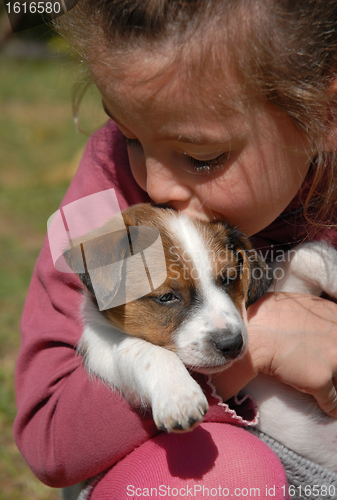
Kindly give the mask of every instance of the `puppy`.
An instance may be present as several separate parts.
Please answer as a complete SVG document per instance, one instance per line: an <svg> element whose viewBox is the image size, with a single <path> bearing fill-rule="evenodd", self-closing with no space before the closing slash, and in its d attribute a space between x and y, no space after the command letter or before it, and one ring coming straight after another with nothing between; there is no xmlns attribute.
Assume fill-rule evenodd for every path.
<svg viewBox="0 0 337 500"><path fill-rule="evenodd" d="M85 295L83 305L84 330L79 346L89 372L96 374L111 386L119 389L131 403L150 404L156 424L159 428L171 431L188 430L201 421L208 408L207 401L200 387L189 374L189 369L204 373L214 373L223 369L245 352L247 341L245 323L246 307L260 297L268 288L267 267L255 252L255 258L248 258L253 251L247 239L238 231L221 222L208 223L192 220L170 209L159 208L144 204L132 207L122 213L126 230L122 231L117 219L113 219L100 229L93 231L64 254L72 270L78 270L84 258L88 271L79 275L89 293ZM143 239L140 231L134 236L131 229L151 227L160 234L164 253L165 276L162 284L143 297L140 293L147 276L141 273L142 259L134 260L154 244L146 233ZM160 251L146 260L152 276L162 274ZM137 300L123 302L125 283L128 278ZM130 245L140 251L128 256ZM259 278L252 278L255 270ZM98 309L98 299L102 310Z"/></svg>
<svg viewBox="0 0 337 500"><path fill-rule="evenodd" d="M189 218L170 209L141 204L134 206L123 212L124 230L116 219L111 219L105 226L88 234L65 252L66 261L79 276L86 288L82 309L84 328L78 349L83 356L88 371L120 391L132 404L150 405L158 429L177 432L191 430L201 421L208 408L207 400L200 387L190 374L189 370L209 374L224 370L244 354L247 346L246 321L246 309L271 287L272 273L244 235L224 222L207 223ZM306 426L311 417L311 407L316 411L312 427L326 428L331 440L331 428L335 422L318 410L311 397L303 396L304 403L300 402L301 395L270 377L259 376L245 389L246 393L252 394L258 405L260 413L260 429L298 452L292 439L283 439L285 416L289 410L288 401L296 407L289 419L288 424L298 438L297 426ZM300 269L301 256L311 256L317 246L309 244L298 251L283 270L284 277L276 281L277 290L303 291L303 277L308 275L307 264ZM332 293L327 271L324 284L320 277L307 281L309 289L312 282L317 294L323 290ZM331 269L337 267L335 251L329 248L328 262L333 262ZM332 453L333 457L328 464L319 462L336 470L336 453ZM275 387L278 402L275 406L274 392L267 387ZM304 430L300 445L309 437ZM317 262L322 263L322 255L316 251ZM332 432L337 436L337 423ZM77 272L84 264L85 272ZM298 451L311 459L310 454ZM317 448L317 443L313 444L308 448ZM162 246L157 244L159 234Z"/></svg>

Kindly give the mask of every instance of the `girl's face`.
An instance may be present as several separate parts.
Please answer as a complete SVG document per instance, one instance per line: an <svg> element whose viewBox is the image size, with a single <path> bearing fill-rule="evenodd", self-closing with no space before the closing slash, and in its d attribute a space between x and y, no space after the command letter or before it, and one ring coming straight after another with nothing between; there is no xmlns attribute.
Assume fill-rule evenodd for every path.
<svg viewBox="0 0 337 500"><path fill-rule="evenodd" d="M150 79L158 69L156 55L146 58L140 58L129 65L127 70L117 67L112 71L108 64L92 65L91 69L103 99L104 107L126 138L131 169L136 181L149 195L154 202L166 204L191 216L206 220L225 219L251 236L269 225L288 205L299 189L308 171L313 155L308 142L289 117L270 105L256 102L245 112L240 96L240 86L228 70L226 81L221 82L226 92L219 107L220 95L215 103L206 86L201 93L185 85L179 69L164 80L157 77ZM240 106L232 106L236 101ZM145 74L149 79L144 82Z"/></svg>

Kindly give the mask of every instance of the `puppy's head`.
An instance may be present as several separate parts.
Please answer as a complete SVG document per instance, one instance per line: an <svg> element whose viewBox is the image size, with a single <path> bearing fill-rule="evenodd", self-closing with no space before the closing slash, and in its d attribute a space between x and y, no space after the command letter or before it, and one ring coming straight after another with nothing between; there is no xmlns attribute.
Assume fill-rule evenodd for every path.
<svg viewBox="0 0 337 500"><path fill-rule="evenodd" d="M65 259L75 272L84 261L85 272L77 272L97 306L103 303L102 312L119 330L175 351L186 365L200 372L212 372L220 370L244 352L246 344L246 333L244 321L246 307L259 298L268 288L267 268L244 235L224 222L207 223L191 219L170 209L141 204L132 207L123 212L125 228L117 227L113 219L100 229L93 232L65 252ZM127 289L132 284L131 300L127 300ZM152 253L146 255L146 249L152 247ZM159 234L161 244L156 246Z"/></svg>

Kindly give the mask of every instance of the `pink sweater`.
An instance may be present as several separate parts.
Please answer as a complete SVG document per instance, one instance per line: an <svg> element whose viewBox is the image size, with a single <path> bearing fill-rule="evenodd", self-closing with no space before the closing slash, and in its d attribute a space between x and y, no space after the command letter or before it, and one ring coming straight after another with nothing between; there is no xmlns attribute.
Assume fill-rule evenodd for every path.
<svg viewBox="0 0 337 500"><path fill-rule="evenodd" d="M150 414L133 409L117 391L113 392L97 380L89 380L80 357L76 355L75 349L81 335L82 326L78 314L81 300L79 279L73 274L65 274L54 269L48 242L46 239L35 268L22 317L22 343L16 370L16 385L18 412L14 428L14 434L17 445L34 473L42 482L54 487L62 487L79 482L106 470L142 443L158 433ZM61 206L91 194L111 188L115 189L122 211L130 205L149 200L146 193L137 186L130 171L126 150L120 132L110 120L107 125L90 138L77 173L66 194ZM202 376L197 376L208 395L210 409L205 418L206 421L227 422L242 426L254 422L255 412L249 401L232 405L236 412L211 394L211 390ZM262 244L294 242L299 230L280 219L256 239L256 243Z"/></svg>

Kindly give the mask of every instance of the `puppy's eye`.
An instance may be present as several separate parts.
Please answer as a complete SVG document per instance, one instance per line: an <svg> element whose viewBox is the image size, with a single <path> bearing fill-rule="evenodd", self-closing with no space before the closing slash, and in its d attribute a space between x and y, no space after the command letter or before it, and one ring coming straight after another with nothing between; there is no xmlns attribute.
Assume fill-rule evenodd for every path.
<svg viewBox="0 0 337 500"><path fill-rule="evenodd" d="M236 280L237 276L237 274L236 269L234 272L230 271L226 271L221 277L221 284L223 287L227 287Z"/></svg>
<svg viewBox="0 0 337 500"><path fill-rule="evenodd" d="M180 300L179 299L174 293L170 292L165 294L156 296L154 299L158 304L165 305L171 305L176 302Z"/></svg>

